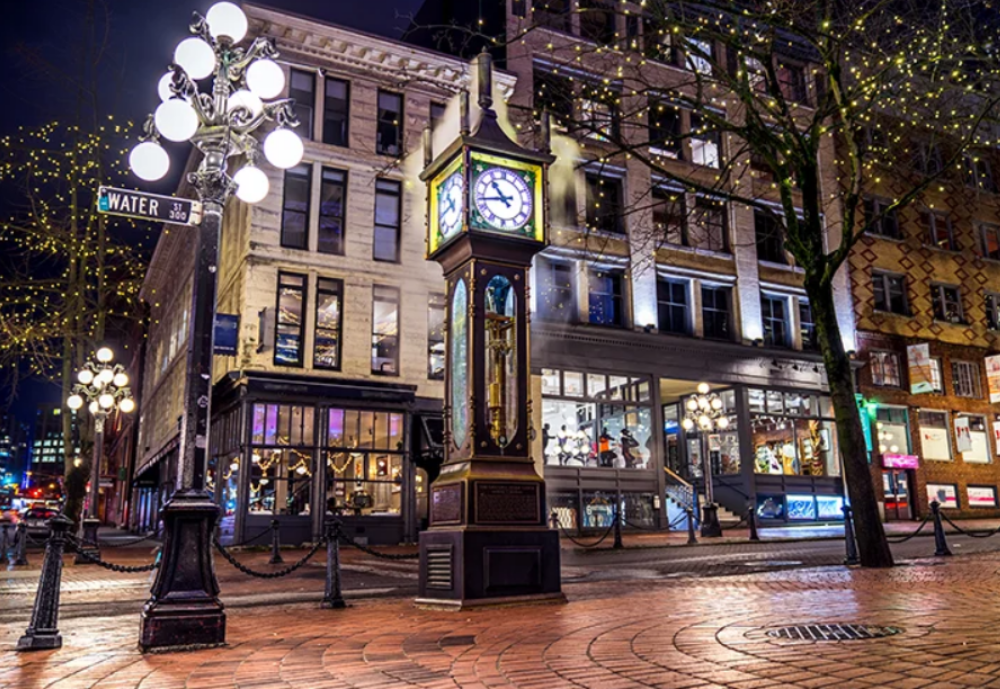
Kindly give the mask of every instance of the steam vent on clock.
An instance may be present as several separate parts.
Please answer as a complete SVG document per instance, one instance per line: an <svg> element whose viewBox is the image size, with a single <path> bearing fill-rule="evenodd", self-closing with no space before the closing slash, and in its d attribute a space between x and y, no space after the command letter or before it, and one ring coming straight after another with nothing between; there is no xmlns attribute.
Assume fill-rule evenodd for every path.
<svg viewBox="0 0 1000 689"><path fill-rule="evenodd" d="M430 528L420 535L420 605L451 608L518 602L562 601L558 533L546 527L544 481L536 472L529 448L535 433L531 420L529 342L529 271L532 257L547 245L546 176L552 155L520 147L502 131L492 107L492 66L489 54L477 57L479 122L470 132L468 98L462 97L461 135L436 156L425 136L425 169L420 178L428 184L428 257L443 266L447 292L446 430L444 466L431 488Z"/></svg>

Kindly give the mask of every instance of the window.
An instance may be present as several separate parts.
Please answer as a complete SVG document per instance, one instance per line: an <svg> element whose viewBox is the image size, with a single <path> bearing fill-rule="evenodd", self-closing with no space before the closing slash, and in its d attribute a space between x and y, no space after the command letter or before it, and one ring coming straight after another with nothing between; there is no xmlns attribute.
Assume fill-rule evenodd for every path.
<svg viewBox="0 0 1000 689"><path fill-rule="evenodd" d="M869 361L873 385L887 387L902 387L900 361L899 355L895 352L882 351L871 351Z"/></svg>
<svg viewBox="0 0 1000 689"><path fill-rule="evenodd" d="M664 243L682 246L688 245L685 199L683 192L654 188L652 192L653 205L652 214L652 219L658 240Z"/></svg>
<svg viewBox="0 0 1000 689"><path fill-rule="evenodd" d="M402 147L403 100L400 94L378 90L377 132L376 151L381 154L397 156L401 154Z"/></svg>
<svg viewBox="0 0 1000 689"><path fill-rule="evenodd" d="M614 44L616 38L615 13L612 7L599 0L580 0L580 10L579 15L581 36L588 39L604 45Z"/></svg>
<svg viewBox="0 0 1000 689"><path fill-rule="evenodd" d="M691 325L689 299L689 282L684 280L664 278L657 281L658 315L658 328L662 332L685 335L689 335L691 331Z"/></svg>
<svg viewBox="0 0 1000 689"><path fill-rule="evenodd" d="M864 209L866 228L868 233L891 239L901 239L900 230L895 210L886 211L891 202L886 200L873 197L867 197L864 202Z"/></svg>
<svg viewBox="0 0 1000 689"><path fill-rule="evenodd" d="M758 260L783 264L787 264L783 242L782 227L775 216L760 209L755 209L754 213L757 254Z"/></svg>
<svg viewBox="0 0 1000 689"><path fill-rule="evenodd" d="M948 427L948 413L943 411L921 410L918 413L918 421L921 440L921 451L923 459L928 460L951 461L951 450L950 435Z"/></svg>
<svg viewBox="0 0 1000 689"><path fill-rule="evenodd" d="M985 306L988 328L992 330L1000 330L1000 294L994 293L987 293L985 297Z"/></svg>
<svg viewBox="0 0 1000 689"><path fill-rule="evenodd" d="M700 196L696 200L688 240L691 246L707 250L722 252L729 252L725 202Z"/></svg>
<svg viewBox="0 0 1000 689"><path fill-rule="evenodd" d="M777 78L780 91L785 100L801 104L808 104L808 97L805 73L804 69L799 66L779 64L776 70Z"/></svg>
<svg viewBox="0 0 1000 689"><path fill-rule="evenodd" d="M255 514L308 515L310 511L312 476L315 470L312 450L316 439L315 408L307 406L267 404L253 404L251 447L249 512Z"/></svg>
<svg viewBox="0 0 1000 689"><path fill-rule="evenodd" d="M984 224L980 226L980 230L982 237L983 257L996 260L1000 260L1000 226L991 224Z"/></svg>
<svg viewBox="0 0 1000 689"><path fill-rule="evenodd" d="M982 398L982 393L980 379L980 371L977 363L965 361L952 361L952 385L956 396L972 398Z"/></svg>
<svg viewBox="0 0 1000 689"><path fill-rule="evenodd" d="M646 57L662 62L676 65L678 63L677 52L674 48L674 36L664 24L652 18L644 18L643 23L643 51Z"/></svg>
<svg viewBox="0 0 1000 689"><path fill-rule="evenodd" d="M338 408L330 408L325 416L320 416L320 424L327 424L327 446L320 456L326 463L326 505L350 509L361 515L400 515L405 491L401 490L404 463L402 450L406 447L404 413Z"/></svg>
<svg viewBox="0 0 1000 689"><path fill-rule="evenodd" d="M347 81L327 77L325 81L323 136L323 143L340 146L349 146L349 100L350 86Z"/></svg>
<svg viewBox="0 0 1000 689"><path fill-rule="evenodd" d="M712 75L712 61L714 54L712 43L709 41L693 37L686 37L684 43L685 53L684 68L699 75Z"/></svg>
<svg viewBox="0 0 1000 689"><path fill-rule="evenodd" d="M580 112L581 130L587 137L600 141L607 141L618 136L618 107L615 100L621 96L605 94L605 87L601 85L587 85L584 89L584 95L580 101Z"/></svg>
<svg viewBox="0 0 1000 689"><path fill-rule="evenodd" d="M314 127L315 91L315 74L296 69L292 69L290 74L289 97L294 100L293 110L300 124L295 131L304 139L312 139Z"/></svg>
<svg viewBox="0 0 1000 689"><path fill-rule="evenodd" d="M679 159L683 158L682 135L682 111L678 106L666 100L651 98L649 102L648 117L648 133L650 149L654 152L672 159Z"/></svg>
<svg viewBox="0 0 1000 689"><path fill-rule="evenodd" d="M572 281L572 266L568 264L549 261L543 259L539 261L538 292L536 299L536 304L542 318L555 321L570 322L575 320L576 306Z"/></svg>
<svg viewBox="0 0 1000 689"><path fill-rule="evenodd" d="M689 139L691 148L691 161L695 164L715 168L720 168L720 141L719 132L712 129L712 126L706 117L698 113L691 113L691 130Z"/></svg>
<svg viewBox="0 0 1000 689"><path fill-rule="evenodd" d="M731 289L727 287L702 285L702 308L703 334L705 338L732 340L730 310L730 301Z"/></svg>
<svg viewBox="0 0 1000 689"><path fill-rule="evenodd" d="M589 274L589 320L590 324L620 327L625 325L623 288L624 276L617 271L598 269L592 269Z"/></svg>
<svg viewBox="0 0 1000 689"><path fill-rule="evenodd" d="M811 304L805 299L798 299L799 315L799 323L801 346L804 351L819 351L819 346L815 323L811 308Z"/></svg>
<svg viewBox="0 0 1000 689"><path fill-rule="evenodd" d="M444 329L446 298L444 294L431 294L428 303L428 378L434 380L443 380L445 367L445 340Z"/></svg>
<svg viewBox="0 0 1000 689"><path fill-rule="evenodd" d="M914 153L914 167L921 173L928 176L933 176L939 174L943 168L943 161L939 144L922 143L916 146Z"/></svg>
<svg viewBox="0 0 1000 689"><path fill-rule="evenodd" d="M311 183L311 165L299 165L286 171L284 175L284 188L280 243L282 247L297 249L308 249L308 229L310 209Z"/></svg>
<svg viewBox="0 0 1000 689"><path fill-rule="evenodd" d="M378 261L399 262L399 247L401 224L401 186L399 182L390 180L378 179L376 183L373 258Z"/></svg>
<svg viewBox="0 0 1000 689"><path fill-rule="evenodd" d="M964 178L966 186L991 192L996 192L996 187L993 178L990 163L982 154L965 153L963 157L964 169Z"/></svg>
<svg viewBox="0 0 1000 689"><path fill-rule="evenodd" d="M873 271L872 276L873 282L874 304L875 310L900 314L908 315L908 311L906 295L905 278L901 276Z"/></svg>
<svg viewBox="0 0 1000 689"><path fill-rule="evenodd" d="M296 274L278 273L278 282L275 349L274 360L275 365L298 366L303 365L304 319L304 306L306 299L306 276Z"/></svg>
<svg viewBox="0 0 1000 689"><path fill-rule="evenodd" d="M429 121L432 131L437 129L437 128L444 119L446 111L446 106L440 103L432 102L430 105L430 114Z"/></svg>
<svg viewBox="0 0 1000 689"><path fill-rule="evenodd" d="M930 367L929 371L930 377L930 383L933 393L938 394L944 394L944 385L942 359L939 357L931 357Z"/></svg>
<svg viewBox="0 0 1000 689"><path fill-rule="evenodd" d="M908 409L904 407L892 407L879 405L876 411L875 424L877 432L879 454L910 454L910 437L908 415Z"/></svg>
<svg viewBox="0 0 1000 689"><path fill-rule="evenodd" d="M767 346L785 347L789 346L788 335L787 310L787 298L762 294L761 301L762 322L764 335L764 341Z"/></svg>
<svg viewBox="0 0 1000 689"><path fill-rule="evenodd" d="M533 19L537 25L560 31L567 32L571 30L570 14L571 0L536 0L532 3Z"/></svg>
<svg viewBox="0 0 1000 689"><path fill-rule="evenodd" d="M958 415L955 421L956 431L956 447L961 453L964 461L975 463L989 463L991 459L986 418L980 415L966 414L962 413ZM965 434L966 423L968 430Z"/></svg>
<svg viewBox="0 0 1000 689"><path fill-rule="evenodd" d="M595 173L588 173L586 177L587 193L587 224L592 229L621 235L624 231L621 220L622 198L622 180L603 176Z"/></svg>
<svg viewBox="0 0 1000 689"><path fill-rule="evenodd" d="M320 207L317 251L321 253L340 255L344 255L344 216L346 204L346 172L323 167L320 194Z"/></svg>
<svg viewBox="0 0 1000 689"><path fill-rule="evenodd" d="M923 219L926 230L929 243L938 248L950 251L956 251L958 248L955 242L950 218L946 213L927 211L923 215Z"/></svg>
<svg viewBox="0 0 1000 689"><path fill-rule="evenodd" d="M372 374L399 376L399 289L375 285L373 289L372 359Z"/></svg>
<svg viewBox="0 0 1000 689"><path fill-rule="evenodd" d="M341 364L341 340L343 309L343 282L337 279L319 278L317 282L316 312L314 346L314 367L340 370Z"/></svg>
<svg viewBox="0 0 1000 689"><path fill-rule="evenodd" d="M960 292L958 288L954 286L939 284L931 284L934 314L935 319L957 324L964 322Z"/></svg>
<svg viewBox="0 0 1000 689"><path fill-rule="evenodd" d="M533 72L534 89L535 93L534 98L535 116L539 117L543 110L547 110L558 124L565 125L573 118L573 109L574 99L572 83L564 77L536 68Z"/></svg>

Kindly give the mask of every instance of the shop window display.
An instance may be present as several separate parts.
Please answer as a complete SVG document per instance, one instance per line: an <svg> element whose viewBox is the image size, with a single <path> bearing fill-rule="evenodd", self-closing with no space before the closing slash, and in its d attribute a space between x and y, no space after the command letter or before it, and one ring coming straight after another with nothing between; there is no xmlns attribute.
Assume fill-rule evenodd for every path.
<svg viewBox="0 0 1000 689"><path fill-rule="evenodd" d="M331 512L342 511L358 515L398 515L401 511L404 437L403 413L341 409L330 409L328 413L327 444L328 449L324 454L326 465L326 509Z"/></svg>
<svg viewBox="0 0 1000 689"><path fill-rule="evenodd" d="M722 406L714 411L725 416L728 420L725 428L717 427L710 431L700 431L697 426L685 433L688 467L682 467L681 476L690 479L701 478L704 473L704 453L708 452L708 458L712 466L712 476L740 474L740 455L738 435L738 425L735 401L735 392L731 390L722 390L712 396L717 396ZM699 414L696 397L682 399L682 408L692 413ZM696 406L691 410L692 400Z"/></svg>
<svg viewBox="0 0 1000 689"><path fill-rule="evenodd" d="M648 381L640 378L589 373L585 377L582 373L547 369L543 373L543 424L541 434L546 464L555 466L642 469L650 467L652 450L652 414Z"/></svg>
<svg viewBox="0 0 1000 689"><path fill-rule="evenodd" d="M835 424L830 418L822 418L831 412L828 398L824 396L752 388L748 390L755 474L814 476L837 476L840 472L836 443Z"/></svg>
<svg viewBox="0 0 1000 689"><path fill-rule="evenodd" d="M756 513L758 518L765 519L785 519L785 506L784 502L785 496L781 495L772 495L758 494L756 498Z"/></svg>
<svg viewBox="0 0 1000 689"><path fill-rule="evenodd" d="M312 450L284 449L254 449L251 456L249 514L306 515L310 513L311 490L313 470Z"/></svg>
<svg viewBox="0 0 1000 689"><path fill-rule="evenodd" d="M816 503L813 495L798 495L790 494L786 496L787 519L792 520L815 520L817 516Z"/></svg>
<svg viewBox="0 0 1000 689"><path fill-rule="evenodd" d="M816 495L816 508L817 519L826 520L832 520L843 519L844 515L843 512L844 500L842 496Z"/></svg>

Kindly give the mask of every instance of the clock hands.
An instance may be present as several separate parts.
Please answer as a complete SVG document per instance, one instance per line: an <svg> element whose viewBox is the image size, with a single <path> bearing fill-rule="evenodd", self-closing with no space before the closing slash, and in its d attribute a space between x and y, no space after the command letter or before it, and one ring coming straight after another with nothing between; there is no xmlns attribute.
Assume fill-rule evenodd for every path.
<svg viewBox="0 0 1000 689"><path fill-rule="evenodd" d="M497 192L498 197L492 197L488 198L484 197L484 200L499 200L503 202L505 206L509 208L511 204L510 203L513 197L511 196L505 196L496 181L493 181L491 184L492 188Z"/></svg>

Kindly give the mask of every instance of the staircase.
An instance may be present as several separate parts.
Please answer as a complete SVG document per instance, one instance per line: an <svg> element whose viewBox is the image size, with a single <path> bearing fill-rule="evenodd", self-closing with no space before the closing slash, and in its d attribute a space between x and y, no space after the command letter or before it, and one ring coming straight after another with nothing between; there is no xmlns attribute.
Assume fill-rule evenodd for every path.
<svg viewBox="0 0 1000 689"><path fill-rule="evenodd" d="M695 528L699 526L702 512L700 507L706 502L703 493L699 492L695 486L668 468L664 467L667 476L666 495L665 504L668 522L671 530L684 530L688 529L686 510L691 509L695 515ZM717 512L720 523L724 527L730 526L739 522L742 518L716 502L718 508Z"/></svg>

